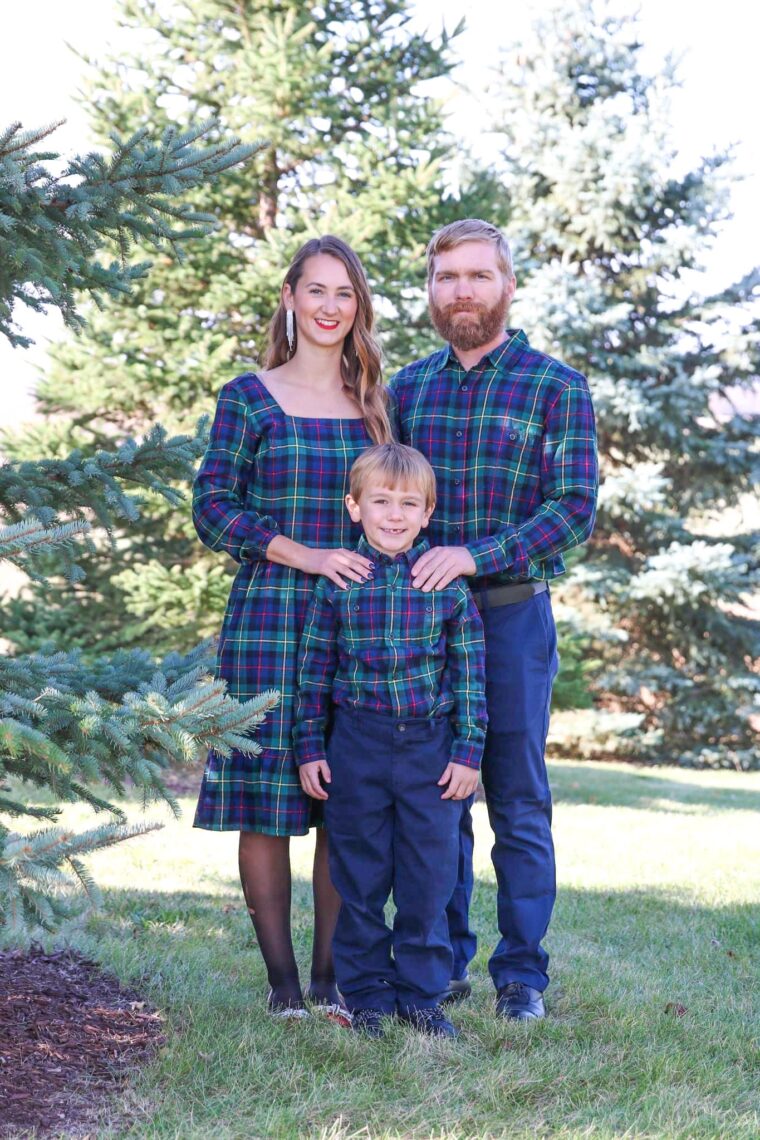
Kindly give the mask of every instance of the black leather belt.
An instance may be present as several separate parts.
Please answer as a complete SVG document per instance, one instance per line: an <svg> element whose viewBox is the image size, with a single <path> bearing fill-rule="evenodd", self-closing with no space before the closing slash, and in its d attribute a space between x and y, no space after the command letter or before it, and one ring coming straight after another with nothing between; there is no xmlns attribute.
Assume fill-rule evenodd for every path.
<svg viewBox="0 0 760 1140"><path fill-rule="evenodd" d="M526 600L535 595L544 592L548 589L547 581L530 581L495 587L479 591L473 591L473 596L475 603L479 610L514 604Z"/></svg>

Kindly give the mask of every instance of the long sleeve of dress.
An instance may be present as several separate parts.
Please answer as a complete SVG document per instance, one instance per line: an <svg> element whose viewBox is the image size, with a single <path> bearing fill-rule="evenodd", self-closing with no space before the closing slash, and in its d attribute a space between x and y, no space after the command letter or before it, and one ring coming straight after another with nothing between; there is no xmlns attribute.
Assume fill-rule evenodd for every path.
<svg viewBox="0 0 760 1140"><path fill-rule="evenodd" d="M238 562L251 561L265 558L267 546L280 531L276 520L268 515L246 508L246 492L251 475L259 434L253 423L248 403L233 380L221 390L210 434L209 443L194 483L193 496L193 521L200 540L212 550L225 552Z"/></svg>

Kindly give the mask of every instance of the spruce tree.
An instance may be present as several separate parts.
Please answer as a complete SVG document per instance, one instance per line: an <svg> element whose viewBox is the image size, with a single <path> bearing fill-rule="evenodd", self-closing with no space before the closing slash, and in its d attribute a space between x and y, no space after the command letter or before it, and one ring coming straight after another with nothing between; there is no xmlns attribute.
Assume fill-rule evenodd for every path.
<svg viewBox="0 0 760 1140"><path fill-rule="evenodd" d="M98 892L82 859L91 852L147 830L145 824L129 824L116 800L131 782L148 799L172 800L161 777L171 760L188 760L210 746L227 754L233 747L255 752L257 744L247 735L278 699L272 692L241 705L227 697L224 683L209 677L213 662L208 644L158 662L138 649L82 658L77 652L60 652L51 647L29 655L0 656L0 926L14 938L36 928L51 929L83 905L74 888L82 888L85 900L98 901ZM77 157L54 174L55 152L36 150L53 128L24 132L17 123L0 136L0 330L18 346L26 341L15 322L14 303L40 310L56 305L71 326L82 323L75 303L80 292L121 297L144 276L147 266L130 262L126 255L135 238L178 253L178 243L208 231L214 220L182 201L184 193L251 157L254 148L220 136L213 123L182 133L171 127L156 141L144 131L123 141L114 136L112 153ZM82 557L98 528L112 533L118 522L138 517L144 491L176 505L180 497L174 483L189 479L199 452L199 435L171 437L157 424L140 441L127 437L108 449L0 464L0 556L44 583L44 570L59 561L70 580L80 578ZM77 801L109 816L109 822L80 831L54 826L61 803ZM54 806L33 806L29 801L29 785L46 791ZM43 820L49 826L16 834L12 820ZM123 256L107 265L101 256L114 243Z"/></svg>
<svg viewBox="0 0 760 1140"><path fill-rule="evenodd" d="M498 109L497 126L518 270L518 290L513 323L524 323L536 345L588 374L598 418L602 473L599 516L593 540L560 595L604 661L595 683L601 714L596 719L596 739L577 742L585 751L614 750L650 761L742 767L760 764L752 713L757 710L759 625L747 601L758 592L758 535L731 522L733 508L758 481L758 422L744 415L719 413L719 398L730 409L730 391L756 384L758 371L757 269L718 295L705 295L686 271L697 271L728 210L729 156L717 153L686 169L675 151L668 124L668 96L677 80L670 66L659 76L643 73L635 19L613 17L588 2L551 11L505 58L491 101Z"/></svg>
<svg viewBox="0 0 760 1140"><path fill-rule="evenodd" d="M135 49L105 63L91 83L88 99L96 136L171 122L176 115L217 116L225 128L247 141L263 138L266 143L250 163L194 197L195 204L218 219L216 235L188 246L192 253L183 263L161 258L127 314L92 313L85 334L59 348L37 395L47 422L4 444L13 456L102 446L115 434L141 432L155 417L172 430L187 431L200 414L212 412L218 390L232 375L257 366L284 272L296 248L309 236L334 230L358 249L377 294L388 372L437 343L426 310L424 248L433 229L462 211L498 215L501 194L487 175L474 175L461 203L445 198L445 164L455 149L443 130L440 108L418 90L420 83L447 74L451 65L447 35L437 40L411 32L407 0L331 0L321 5L285 0L259 0L243 5L220 0L201 0L190 7L168 1L128 0L123 21L140 32ZM228 567L199 547L186 513L158 503L119 542L117 573L109 549L95 548L83 563L86 579L48 592L43 606L39 594L13 602L8 619L15 644L33 649L42 633L87 650L95 627L105 645L149 642L159 648L186 647L218 629L230 581ZM133 618L127 627L113 619L126 608Z"/></svg>

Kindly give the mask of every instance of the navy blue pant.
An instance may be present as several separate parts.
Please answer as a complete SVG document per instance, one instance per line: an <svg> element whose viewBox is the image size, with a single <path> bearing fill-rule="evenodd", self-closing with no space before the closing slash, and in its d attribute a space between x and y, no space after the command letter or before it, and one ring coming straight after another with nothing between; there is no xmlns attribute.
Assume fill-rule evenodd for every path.
<svg viewBox="0 0 760 1140"><path fill-rule="evenodd" d="M489 721L483 763L483 780L490 823L496 839L491 854L497 881L497 920L501 937L489 963L489 971L497 989L511 981L521 981L543 992L548 983L548 955L541 945L549 924L556 895L555 863L551 827L552 806L544 754L548 727L552 685L558 665L555 625L548 590L516 604L482 609L486 649L486 689ZM472 883L472 822L469 801L463 805L460 823L459 881L446 910L454 958L453 977L462 977L476 950L476 941L468 920Z"/></svg>
<svg viewBox="0 0 760 1140"><path fill-rule="evenodd" d="M342 902L333 943L337 983L350 1009L377 1008L389 1013L411 1011L435 1005L447 987L453 964L445 909L456 885L458 862L458 833L461 803L439 798L445 789L436 785L450 759L452 733L448 719L403 719L338 709L326 751L332 778L325 807L331 877ZM396 907L392 931L385 923L384 909L391 893Z"/></svg>

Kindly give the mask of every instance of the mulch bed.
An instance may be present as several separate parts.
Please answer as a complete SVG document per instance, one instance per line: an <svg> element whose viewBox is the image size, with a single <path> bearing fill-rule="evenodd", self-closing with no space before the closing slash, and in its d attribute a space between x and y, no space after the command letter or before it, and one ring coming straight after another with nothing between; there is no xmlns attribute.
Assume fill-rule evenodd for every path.
<svg viewBox="0 0 760 1140"><path fill-rule="evenodd" d="M110 1096L119 1089L136 1065L148 1059L164 1040L162 1017L135 992L124 987L94 963L71 951L47 954L37 947L28 952L0 951L0 1136L86 1136Z"/></svg>

